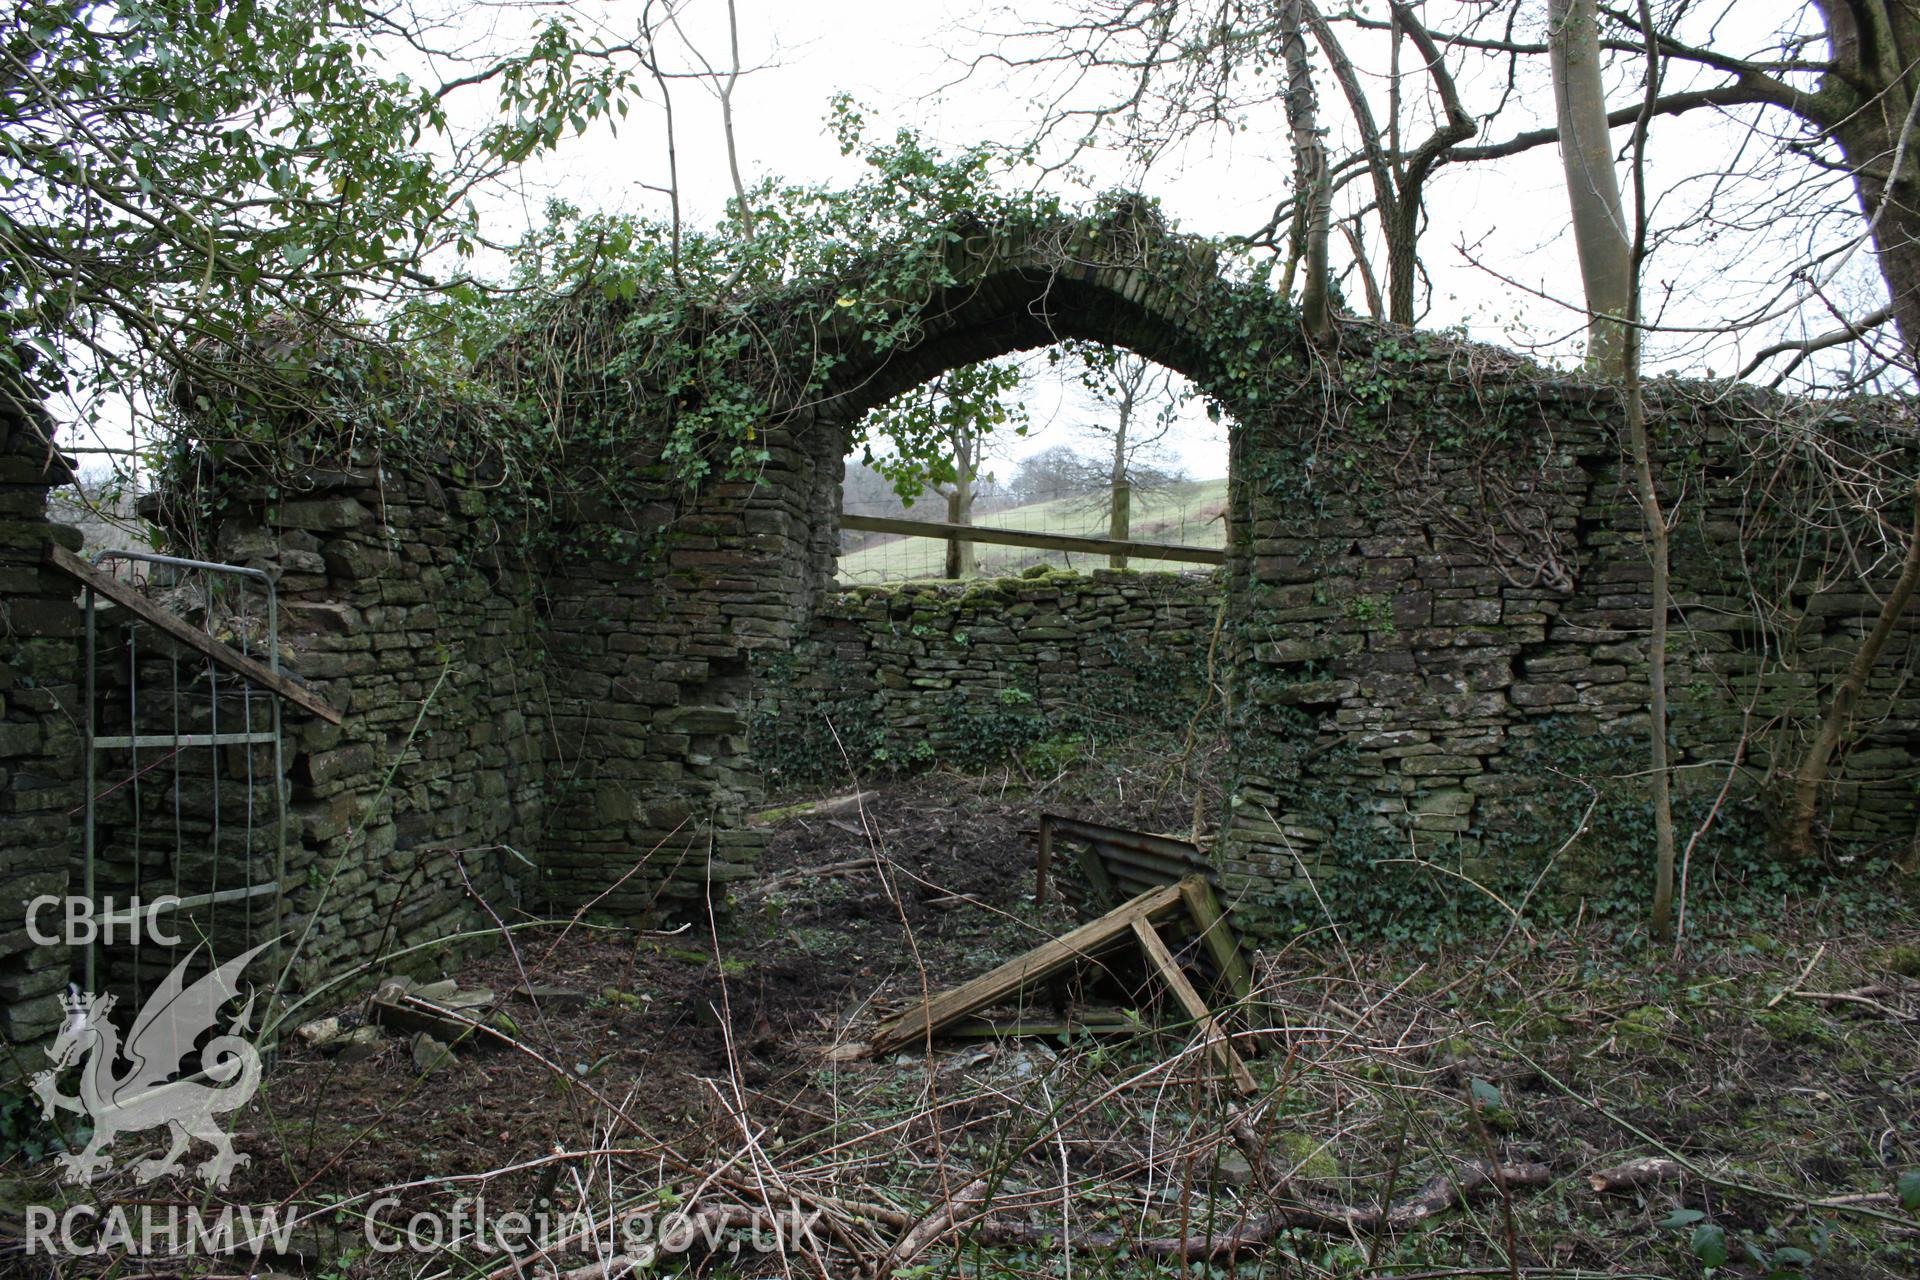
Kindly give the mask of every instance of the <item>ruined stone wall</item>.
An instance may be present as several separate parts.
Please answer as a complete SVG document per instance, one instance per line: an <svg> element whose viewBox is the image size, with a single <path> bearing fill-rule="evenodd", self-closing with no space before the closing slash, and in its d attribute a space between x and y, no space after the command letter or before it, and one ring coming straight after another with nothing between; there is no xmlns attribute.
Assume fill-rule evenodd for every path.
<svg viewBox="0 0 1920 1280"><path fill-rule="evenodd" d="M1243 884L1273 884L1328 856L1351 860L1387 847L1470 871L1484 859L1549 850L1575 833L1584 778L1644 769L1650 576L1617 402L1600 388L1542 384L1496 440L1446 439L1444 424L1412 411L1356 448L1391 463L1352 483L1312 469L1339 464L1339 450L1285 418L1244 433L1236 458L1240 520L1232 559L1238 759L1223 854ZM1664 503L1675 520L1669 679L1681 817L1704 816L1724 784L1723 829L1763 822L1762 799L1798 761L1815 716L1874 619L1905 540L1857 521L1835 473L1870 478L1894 528L1905 519L1916 459L1914 427L1892 407L1838 435L1783 400L1676 387L1654 404ZM1916 778L1920 778L1920 627L1909 617L1880 657L1825 817L1844 850L1898 855L1914 838ZM1650 840L1623 853L1650 858Z"/></svg>
<svg viewBox="0 0 1920 1280"><path fill-rule="evenodd" d="M596 910L627 918L680 911L703 901L706 885L748 875L765 836L743 820L764 794L764 779L748 751L753 656L787 649L800 637L829 568L843 447L836 432L772 431L763 440L770 457L752 480L710 484L688 508L677 504L663 475L642 491L607 495L596 507L570 512L544 578L550 616L544 640L551 679L549 817L540 852L547 902L558 909L592 903Z"/></svg>
<svg viewBox="0 0 1920 1280"><path fill-rule="evenodd" d="M58 999L68 980L70 961L66 948L35 945L25 929L26 902L39 894L64 895L68 890L68 815L82 800L80 735L77 729L80 615L70 581L42 566L43 551L50 540L77 551L80 540L76 530L47 520L47 491L71 479L66 461L50 450L51 423L22 409L16 399L0 393L0 1041L19 1047L52 1035L62 1019ZM0 1067L0 1079L12 1075L11 1067Z"/></svg>
<svg viewBox="0 0 1920 1280"><path fill-rule="evenodd" d="M773 789L824 781L848 782L940 762L964 767L996 764L1031 748L1089 750L1147 724L1185 723L1206 698L1208 651L1222 614L1219 578L1213 574L1102 572L1055 572L968 584L932 583L838 591L823 598L807 634L789 649L765 652L756 663L752 753Z"/></svg>
<svg viewBox="0 0 1920 1280"><path fill-rule="evenodd" d="M1219 856L1243 891L1285 885L1303 865L1370 867L1385 855L1526 867L1569 835L1582 778L1631 775L1644 757L1646 562L1624 462L1620 408L1605 389L1546 381L1516 360L1437 341L1372 372L1358 346L1332 371L1277 346L1272 380L1236 384L1227 568L1213 580L1101 574L878 593L829 590L848 405L762 432L767 458L754 476L686 490L640 458L556 513L427 470L310 470L271 490L215 474L216 520L176 523L181 551L270 569L281 582L287 667L347 714L338 729L289 712L291 926L306 937L302 985L372 957L487 925L485 904L616 916L698 915L708 884L749 874L763 835L743 819L774 787L944 759L973 764L1124 732L1131 717L1190 713L1209 664L1224 693L1231 745ZM1733 774L1722 826L1731 828L1797 759L1814 715L1872 619L1903 533L1915 454L1909 410L1883 403L1872 422L1835 423L1833 407L1670 386L1654 407L1667 502L1676 515L1672 710L1683 803L1701 808ZM0 766L6 773L4 875L64 876L80 753L69 707L79 621L71 587L36 568L44 541L46 480L10 429L1 494L9 624ZM1910 848L1920 720L1911 619L1884 652L1836 772L1828 818L1844 850ZM912 375L1027 343L1026 329L981 326L913 357ZM27 995L51 988L56 959L1 936L0 979Z"/></svg>
<svg viewBox="0 0 1920 1280"><path fill-rule="evenodd" d="M482 488L375 470L316 473L285 498L244 490L227 495L224 515L201 550L212 559L268 569L278 575L284 666L345 714L339 727L287 707L286 758L290 787L287 928L303 947L295 981L302 986L380 956L488 925L481 899L504 916L531 887L543 813L545 675L532 582Z"/></svg>
<svg viewBox="0 0 1920 1280"><path fill-rule="evenodd" d="M491 568L471 599L415 587L427 565L461 588L431 539L473 540L484 510L398 479L285 504L277 526L301 641L293 666L349 700L347 733L307 729L295 770L305 843L354 849L345 865L370 883L354 929L373 946L397 936L367 923L394 901L412 939L465 917L445 858L419 874L440 896L396 888L410 848L513 843L538 869L498 860L531 908L629 918L697 914L708 884L749 874L763 835L743 818L772 791L942 762L983 765L1038 750L1092 749L1138 716L1190 716L1211 645L1232 738L1219 855L1243 891L1264 892L1328 861L1369 865L1390 850L1473 873L1483 864L1525 869L1572 831L1563 803L1591 780L1631 776L1644 758L1647 567L1622 452L1620 410L1604 389L1515 380L1502 407L1463 429L1410 406L1359 426L1328 423L1313 387L1235 434L1229 566L1210 579L1127 573L840 593L828 589L843 433L822 422L769 436L770 461L752 481L708 485L690 500L660 475L566 513L525 572ZM1677 393L1656 409L1668 503L1677 511L1671 685L1684 821L1732 779L1720 827L1755 848L1758 801L1797 758L1811 718L1872 619L1884 559L1859 583L1870 532L1822 534L1820 513L1848 506L1812 459L1833 437L1780 430L1774 413ZM1833 789L1832 831L1843 849L1884 851L1911 837L1916 732L1913 627L1904 625L1882 659ZM436 646L455 636L482 639L485 654L455 667L431 720L436 735L468 743L459 756L403 759L370 836L347 835L349 816L368 801L433 676ZM1851 467L1895 494L1914 466L1909 428L1879 421Z"/></svg>

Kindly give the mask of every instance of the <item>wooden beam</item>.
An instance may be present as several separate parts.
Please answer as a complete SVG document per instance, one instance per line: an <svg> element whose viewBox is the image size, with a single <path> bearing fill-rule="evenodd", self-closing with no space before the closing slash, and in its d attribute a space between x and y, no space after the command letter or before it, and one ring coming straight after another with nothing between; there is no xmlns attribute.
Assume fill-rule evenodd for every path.
<svg viewBox="0 0 1920 1280"><path fill-rule="evenodd" d="M1050 825L1043 814L1037 833L1036 882L1035 902L1037 907L1044 909L1048 901L1047 887L1052 861L1052 835Z"/></svg>
<svg viewBox="0 0 1920 1280"><path fill-rule="evenodd" d="M1252 974L1216 896L1207 881L1195 877L1182 882L1182 892L1201 939L1229 987L1240 1000L1248 1000L1252 993Z"/></svg>
<svg viewBox="0 0 1920 1280"><path fill-rule="evenodd" d="M1151 559L1223 565L1226 557L1223 549L1146 543L1105 538L1050 534L982 526L844 514L839 519L844 530L1016 546L1108 556L1123 555L1136 559Z"/></svg>
<svg viewBox="0 0 1920 1280"><path fill-rule="evenodd" d="M1167 886L1141 894L1102 917L1050 941L959 987L934 995L918 1006L882 1024L868 1044L869 1053L879 1056L924 1039L982 1009L1007 1001L1053 976L1088 961L1128 940L1133 923L1180 914L1186 905L1179 886Z"/></svg>
<svg viewBox="0 0 1920 1280"><path fill-rule="evenodd" d="M1098 852L1091 845L1083 844L1076 849L1077 860L1088 883L1090 892L1099 907L1110 910L1124 899L1108 872Z"/></svg>
<svg viewBox="0 0 1920 1280"><path fill-rule="evenodd" d="M1131 923L1131 927L1150 963L1207 1038L1211 1050L1227 1071L1237 1090L1244 1095L1257 1092L1257 1084L1213 1014L1193 987L1156 930L1144 919L1136 918Z"/></svg>
<svg viewBox="0 0 1920 1280"><path fill-rule="evenodd" d="M1090 1010L1083 1014L1066 1019L1038 1020L1015 1019L1005 1020L982 1016L964 1019L948 1028L943 1034L950 1037L966 1039L1013 1038L1081 1034L1104 1035L1138 1034L1142 1029L1140 1023L1117 1010Z"/></svg>
<svg viewBox="0 0 1920 1280"><path fill-rule="evenodd" d="M137 591L56 543L47 545L45 562L124 608L174 640L232 672L276 694L332 724L341 724L342 714L304 686L197 629L148 600Z"/></svg>

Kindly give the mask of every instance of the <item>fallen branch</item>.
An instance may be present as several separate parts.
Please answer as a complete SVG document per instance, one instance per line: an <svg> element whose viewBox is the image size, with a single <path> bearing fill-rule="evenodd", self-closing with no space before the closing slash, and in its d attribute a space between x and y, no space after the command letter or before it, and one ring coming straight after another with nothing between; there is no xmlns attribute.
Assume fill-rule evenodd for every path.
<svg viewBox="0 0 1920 1280"><path fill-rule="evenodd" d="M886 1277L907 1266L925 1250L963 1226L962 1218L978 1207L985 1198L988 1185L986 1178L978 1178L966 1185L907 1232L882 1260L876 1270L876 1276Z"/></svg>
<svg viewBox="0 0 1920 1280"><path fill-rule="evenodd" d="M1598 1171L1588 1176L1589 1185L1595 1193L1614 1193L1679 1179L1685 1174L1684 1168L1675 1161L1660 1157L1649 1157L1631 1161Z"/></svg>
<svg viewBox="0 0 1920 1280"><path fill-rule="evenodd" d="M1869 986L1845 992L1827 992L1797 989L1790 992L1793 996L1821 1003L1846 1003L1868 1008L1894 1021L1920 1021L1920 1015L1910 1014L1886 1004L1873 997L1893 994L1888 988L1880 986Z"/></svg>
<svg viewBox="0 0 1920 1280"><path fill-rule="evenodd" d="M641 1265L635 1260L624 1255L617 1255L612 1258L584 1266L564 1273L559 1280L623 1280Z"/></svg>
<svg viewBox="0 0 1920 1280"><path fill-rule="evenodd" d="M747 887L743 892L751 896L761 896L794 883L854 873L864 870L869 870L874 866L872 857L869 855L796 871L768 878Z"/></svg>
<svg viewBox="0 0 1920 1280"><path fill-rule="evenodd" d="M1823 941L1819 945L1796 979L1778 992L1767 1003L1767 1008L1774 1008L1789 994L1798 988L1800 983L1804 982L1825 951L1827 944Z"/></svg>
<svg viewBox="0 0 1920 1280"><path fill-rule="evenodd" d="M1081 1248L1142 1256L1194 1260L1227 1258L1264 1247L1280 1230L1301 1229L1346 1234L1357 1231L1403 1231L1466 1201L1471 1195L1490 1187L1503 1189L1544 1186L1552 1177L1547 1165L1532 1162L1493 1166L1477 1161L1452 1174L1436 1176L1412 1196L1389 1206L1343 1206L1320 1201L1283 1206L1250 1218L1236 1229L1197 1236L1137 1237L1117 1232L1086 1231L1075 1238ZM987 1223L977 1232L984 1243L1038 1246L1056 1237L1057 1228L1021 1223Z"/></svg>

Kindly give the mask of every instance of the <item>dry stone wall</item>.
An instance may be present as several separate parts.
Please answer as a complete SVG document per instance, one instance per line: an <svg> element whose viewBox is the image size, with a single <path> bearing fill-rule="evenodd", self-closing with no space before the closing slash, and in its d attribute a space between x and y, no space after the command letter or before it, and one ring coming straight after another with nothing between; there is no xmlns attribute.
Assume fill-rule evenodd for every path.
<svg viewBox="0 0 1920 1280"><path fill-rule="evenodd" d="M1218 575L1101 571L1089 575L1055 572L969 584L936 583L844 590L825 595L805 636L789 648L765 652L756 664L753 754L769 786L776 788L826 781L849 781L941 762L963 766L995 764L1029 749L1097 750L1102 738L1123 737L1142 724L1184 723L1207 700L1207 656L1223 614Z"/></svg>
<svg viewBox="0 0 1920 1280"><path fill-rule="evenodd" d="M378 469L309 474L300 490L284 497L242 487L226 493L225 513L202 549L213 559L266 569L278 576L284 665L345 714L339 727L287 708L287 767L290 786L287 927L303 947L295 978L303 986L384 955L407 950L417 966L434 959L419 948L485 924L482 900L503 916L534 888L545 784L543 664L530 577L517 561L482 489Z"/></svg>
<svg viewBox="0 0 1920 1280"><path fill-rule="evenodd" d="M1552 849L1579 826L1559 805L1586 774L1638 769L1647 727L1647 632L1651 578L1615 399L1604 389L1542 382L1504 410L1505 436L1451 441L1412 406L1356 449L1394 463L1339 482L1313 470L1341 457L1324 438L1279 423L1243 434L1236 460L1241 521L1232 559L1236 731L1242 768L1231 797L1223 854L1244 887L1279 884L1329 855L1430 857L1471 872L1479 858L1512 855L1517 831ZM1674 386L1655 405L1664 504L1674 516L1670 718L1683 800L1727 793L1722 825L1764 825L1767 798L1798 760L1821 704L1873 622L1905 541L1848 513L1869 486L1891 521L1904 520L1918 455L1909 405L1881 404L1870 419L1807 424L1804 404ZM1882 653L1824 816L1841 850L1899 857L1913 846L1920 767L1920 648L1911 616Z"/></svg>
<svg viewBox="0 0 1920 1280"><path fill-rule="evenodd" d="M38 946L26 932L26 901L41 894L64 895L68 890L68 815L81 801L81 759L77 715L81 617L70 582L42 566L44 550L50 540L77 551L81 537L75 529L47 521L47 491L72 478L67 461L51 448L51 422L0 389L0 909L0 1041L21 1046L52 1035L62 1019L58 998L69 978L70 958L65 947Z"/></svg>
<svg viewBox="0 0 1920 1280"><path fill-rule="evenodd" d="M790 778L1044 748L1060 735L1094 738L1198 689L1204 652L1225 691L1230 773L1217 853L1247 901L1317 864L1370 867L1384 852L1522 867L1561 840L1566 777L1633 768L1592 746L1644 739L1648 569L1623 461L1621 409L1606 389L1556 381L1512 356L1440 338L1348 324L1337 352L1306 352L1284 300L1221 278L1209 247L1126 218L955 241L952 280L916 310L912 341L877 350L836 338L829 383L753 434L766 459L754 474L686 490L658 463L659 422L596 435L640 456L564 459L579 474L560 510L513 503L439 462L398 467L358 458L249 476L236 451L196 475L210 518L170 521L179 549L273 571L286 604L286 665L347 714L337 729L290 713L292 924L307 936L303 982L487 925L489 908L701 916L709 885L750 873L761 838L744 817ZM1069 338L1123 345L1181 369L1233 420L1228 563L1216 580L1099 574L874 594L831 590L842 456L865 410L952 367ZM1872 620L1906 524L1917 437L1908 401L1849 408L1678 383L1659 388L1653 423L1675 535L1674 729L1683 791L1748 813L1796 760L1814 714ZM0 461L0 563L8 614L0 674L0 873L17 891L62 883L71 854L80 752L71 709L79 619L72 588L37 567L44 542L74 537L45 520L46 489L65 475L10 417ZM1882 654L1834 780L1827 821L1844 850L1911 849L1920 730L1911 617ZM24 1035L62 960L0 933L0 983L25 996Z"/></svg>
<svg viewBox="0 0 1920 1280"><path fill-rule="evenodd" d="M703 901L707 886L748 875L765 836L743 820L765 789L747 746L755 656L790 648L802 632L829 568L841 462L838 436L776 430L764 439L769 457L754 480L710 485L690 510L679 507L663 474L649 491L606 496L605 504L570 512L541 583L548 618L543 641L551 679L548 820L540 851L548 903L629 917L675 911Z"/></svg>

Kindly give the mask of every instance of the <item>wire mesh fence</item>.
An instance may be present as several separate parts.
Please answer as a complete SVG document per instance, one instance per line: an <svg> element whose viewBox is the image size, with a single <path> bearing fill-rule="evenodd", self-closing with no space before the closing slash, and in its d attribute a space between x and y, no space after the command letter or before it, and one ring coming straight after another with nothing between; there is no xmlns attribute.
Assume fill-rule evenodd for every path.
<svg viewBox="0 0 1920 1280"><path fill-rule="evenodd" d="M1226 541L1227 480L1221 478L1131 490L1126 539L1153 545L1221 549ZM988 494L978 498L967 523L982 529L998 529L1068 537L1109 538L1112 504L1111 490L1024 492L1016 498ZM943 578L947 576L947 538L842 530L837 578L846 584L869 584ZM974 542L972 577L1014 576L1037 565L1085 571L1108 566L1110 557L1104 553ZM948 520L947 502L931 493L904 510L897 502L848 500L845 515L886 517L939 523ZM1200 568L1176 561L1142 561L1134 567L1175 570Z"/></svg>

